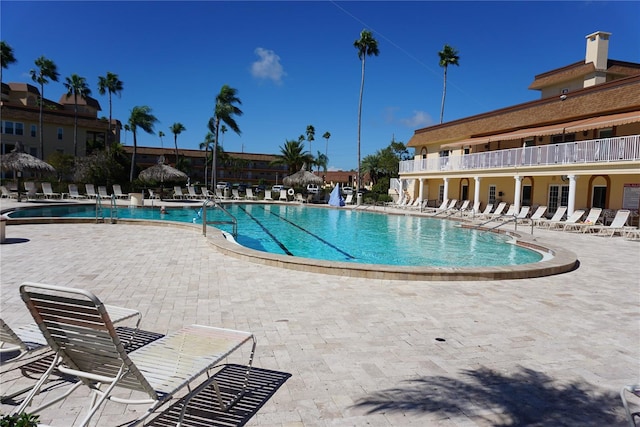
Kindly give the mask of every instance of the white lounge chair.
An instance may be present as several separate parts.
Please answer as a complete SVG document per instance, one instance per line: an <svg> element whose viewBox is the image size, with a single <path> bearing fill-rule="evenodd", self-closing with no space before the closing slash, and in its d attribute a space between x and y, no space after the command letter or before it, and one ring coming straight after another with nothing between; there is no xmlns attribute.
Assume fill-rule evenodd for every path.
<svg viewBox="0 0 640 427"><path fill-rule="evenodd" d="M53 192L51 183L47 182L42 182L41 185L43 191L44 197L48 199L57 198L61 198L61 193Z"/></svg>
<svg viewBox="0 0 640 427"><path fill-rule="evenodd" d="M640 384L635 384L623 387L620 392L620 396L623 404L623 406L629 427L635 427L639 425L635 422L637 417L640 421L640 409L638 408L640 396ZM627 395L635 396L636 400L635 403L638 410L632 411L629 406Z"/></svg>
<svg viewBox="0 0 640 427"><path fill-rule="evenodd" d="M39 193L37 190L36 184L34 182L30 181L26 181L25 183L24 181L24 187L26 192L26 196L28 200L35 200L41 198L43 195L43 193Z"/></svg>
<svg viewBox="0 0 640 427"><path fill-rule="evenodd" d="M279 193L279 201L288 201L287 192L288 191L283 188L282 188Z"/></svg>
<svg viewBox="0 0 640 427"><path fill-rule="evenodd" d="M149 198L151 199L160 200L161 198L155 191L151 189L147 189L147 190L149 194Z"/></svg>
<svg viewBox="0 0 640 427"><path fill-rule="evenodd" d="M518 219L518 222L524 224L531 224L535 225L538 220L542 219L547 209L547 206L539 206L536 210L530 217L521 219Z"/></svg>
<svg viewBox="0 0 640 427"><path fill-rule="evenodd" d="M252 188L247 188L246 191L245 198L248 200L257 200L257 198L254 194Z"/></svg>
<svg viewBox="0 0 640 427"><path fill-rule="evenodd" d="M186 198L186 195L182 192L182 188L179 186L174 186L173 198L176 199L182 199Z"/></svg>
<svg viewBox="0 0 640 427"><path fill-rule="evenodd" d="M479 201L474 201L474 202L471 208L462 209L460 210L462 215L465 216L473 216L479 213L480 209L481 202Z"/></svg>
<svg viewBox="0 0 640 427"><path fill-rule="evenodd" d="M243 395L248 383L256 342L252 333L199 325L188 326L144 346L127 354L121 341L116 332L107 309L93 293L84 290L31 283L23 283L20 288L22 297L55 354L53 362L15 412L35 413L63 400L79 388L85 386L92 391L92 396L87 405L89 410L80 425L85 427L107 399L117 403L149 405L131 425L136 425L142 422L161 406L169 401L184 388L189 388L176 424L180 426L190 399L207 387L213 386L222 409L227 410ZM223 401L215 376L209 375L232 353L246 343L253 344L243 384L239 385L240 390L227 402ZM36 408L30 406L35 395L54 369L80 379L70 389ZM114 396L114 391L117 387L146 394L146 400L134 395L128 399L123 396ZM206 378L200 385L192 388L192 384L206 374Z"/></svg>
<svg viewBox="0 0 640 427"><path fill-rule="evenodd" d="M509 206L509 207L505 213L498 213L497 210L492 215L492 219L494 219L500 221L504 221L509 220L514 218L514 217L517 213L515 210L516 206L513 204Z"/></svg>
<svg viewBox="0 0 640 427"><path fill-rule="evenodd" d="M529 214L530 210L530 206L522 206L520 210L515 217L515 221L518 222L526 220Z"/></svg>
<svg viewBox="0 0 640 427"><path fill-rule="evenodd" d="M193 200L198 200L206 198L203 194L197 194L196 189L197 188L193 186L189 186L187 187L188 193L189 194L184 197L186 197Z"/></svg>
<svg viewBox="0 0 640 427"><path fill-rule="evenodd" d="M85 184L85 190L86 196L90 199L97 199L98 195L95 190L95 188L94 184Z"/></svg>
<svg viewBox="0 0 640 427"><path fill-rule="evenodd" d="M69 184L68 187L69 193L69 198L78 200L87 198L87 196L83 195L80 194L78 188L76 184Z"/></svg>
<svg viewBox="0 0 640 427"><path fill-rule="evenodd" d="M108 193L106 186L98 186L98 193L101 199L108 199L111 197Z"/></svg>
<svg viewBox="0 0 640 427"><path fill-rule="evenodd" d="M245 198L243 197L239 194L239 190L237 189L232 189L232 199L235 200L241 200Z"/></svg>
<svg viewBox="0 0 640 427"><path fill-rule="evenodd" d="M127 193L123 193L122 189L120 184L113 184L112 188L113 190L113 194L114 194L116 198L123 199L127 199L129 198L129 194Z"/></svg>
<svg viewBox="0 0 640 427"><path fill-rule="evenodd" d="M484 210L476 216L479 219L486 219L490 217L494 205L491 203L490 203L486 205Z"/></svg>
<svg viewBox="0 0 640 427"><path fill-rule="evenodd" d="M264 200L267 201L273 201L271 190L267 189L266 188L264 195Z"/></svg>
<svg viewBox="0 0 640 427"><path fill-rule="evenodd" d="M616 212L616 214L614 218L610 225L593 225L587 228L585 232L596 233L601 236L607 236L612 237L616 234L624 235L624 233L631 227L627 227L626 224L631 213L631 211L626 209L621 209Z"/></svg>
<svg viewBox="0 0 640 427"><path fill-rule="evenodd" d="M18 198L18 194L17 192L13 192L9 190L8 190L6 186L2 185L1 187L0 185L1 197L4 198L16 199Z"/></svg>
<svg viewBox="0 0 640 427"><path fill-rule="evenodd" d="M348 194L345 199L344 201L345 205L349 205L354 203L353 198L353 194Z"/></svg>
<svg viewBox="0 0 640 427"><path fill-rule="evenodd" d="M567 209L566 205L558 207L553 216L549 219L545 218L541 218L535 221L533 225L543 228L549 228L552 223L556 223L561 221L566 213Z"/></svg>
<svg viewBox="0 0 640 427"><path fill-rule="evenodd" d="M602 224L599 220L602 212L601 208L594 207L590 209L590 210L585 219L582 223L566 224L563 229L563 231L577 231L586 232L589 227L593 225Z"/></svg>
<svg viewBox="0 0 640 427"><path fill-rule="evenodd" d="M567 224L573 224L578 222L584 215L585 211L581 209L575 211L564 221L550 222L548 229L556 229L560 230L564 229Z"/></svg>

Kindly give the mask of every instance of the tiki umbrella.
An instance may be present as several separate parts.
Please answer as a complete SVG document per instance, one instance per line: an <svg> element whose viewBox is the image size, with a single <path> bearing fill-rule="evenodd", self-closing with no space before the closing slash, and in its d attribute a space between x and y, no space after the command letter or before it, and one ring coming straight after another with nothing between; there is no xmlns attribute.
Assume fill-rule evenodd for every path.
<svg viewBox="0 0 640 427"><path fill-rule="evenodd" d="M17 176L18 180L17 184L18 188L18 201L21 200L20 194L22 175L24 171L34 172L55 173L55 168L42 160L25 152L21 142L16 142L15 147L11 152L0 156L0 166L3 171L13 171Z"/></svg>
<svg viewBox="0 0 640 427"><path fill-rule="evenodd" d="M309 184L313 184L322 185L324 180L320 177L306 170L306 164L304 164L301 170L287 177L283 178L283 184L292 187L305 187Z"/></svg>
<svg viewBox="0 0 640 427"><path fill-rule="evenodd" d="M162 193L164 181L171 182L185 181L188 179L187 175L183 172L168 165L164 164L164 156L160 156L157 164L142 171L139 175L139 179L146 182L161 182L161 195Z"/></svg>

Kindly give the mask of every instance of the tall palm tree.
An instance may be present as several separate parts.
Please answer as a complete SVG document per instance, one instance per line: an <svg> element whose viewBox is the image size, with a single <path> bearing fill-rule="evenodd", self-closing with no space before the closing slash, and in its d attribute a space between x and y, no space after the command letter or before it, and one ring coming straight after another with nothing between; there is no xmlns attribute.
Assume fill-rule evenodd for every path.
<svg viewBox="0 0 640 427"><path fill-rule="evenodd" d="M182 131L186 131L186 127L182 124L178 122L175 122L170 128L170 130L174 135L175 154L176 158L176 166L178 163L178 152L177 137Z"/></svg>
<svg viewBox="0 0 640 427"><path fill-rule="evenodd" d="M209 156L208 152L212 149L212 145L214 141L215 137L212 132L208 132L205 137L204 142L201 142L199 146L200 150L205 149L205 167L204 182L206 187L208 181L208 172Z"/></svg>
<svg viewBox="0 0 640 427"><path fill-rule="evenodd" d="M361 154L361 117L363 93L365 77L365 60L367 56L378 56L379 54L378 43L370 31L362 30L359 39L354 42L354 46L358 51L358 56L361 61L361 82L359 98L358 119L357 151L358 160L357 171L357 189L361 188L360 176Z"/></svg>
<svg viewBox="0 0 640 427"><path fill-rule="evenodd" d="M315 129L312 125L308 125L306 129L307 141L309 141L309 150L310 154L312 152L311 145L312 141L313 141L316 139L314 138L315 134Z"/></svg>
<svg viewBox="0 0 640 427"><path fill-rule="evenodd" d="M11 64L16 62L12 47L4 41L0 41L0 83L2 80L2 70L6 68Z"/></svg>
<svg viewBox="0 0 640 427"><path fill-rule="evenodd" d="M326 139L325 153L325 157L327 160L328 163L328 145L329 139L331 136L330 131L329 133L328 131L324 133L322 137Z"/></svg>
<svg viewBox="0 0 640 427"><path fill-rule="evenodd" d="M78 96L85 100L91 93L91 91L87 84L86 79L76 74L72 74L71 76L65 78L64 86L67 90L67 96L73 95L74 101L74 157L78 157L77 127L78 117Z"/></svg>
<svg viewBox="0 0 640 427"><path fill-rule="evenodd" d="M131 162L130 177L130 182L133 182L137 150L137 129L139 128L150 134L154 133L153 127L158 120L151 112L151 108L147 106L135 106L131 111L130 117L128 123L133 134L133 150Z"/></svg>
<svg viewBox="0 0 640 427"><path fill-rule="evenodd" d="M107 141L107 151L109 151L113 141L113 135L111 130L112 118L112 94L116 94L120 96L123 89L123 82L119 80L118 75L110 72L107 72L106 76L99 76L98 83L98 89L101 96L108 92L109 104L109 117Z"/></svg>
<svg viewBox="0 0 640 427"><path fill-rule="evenodd" d="M224 136L228 129L223 123L220 127L220 132L222 135L221 142L221 146L223 149L224 141Z"/></svg>
<svg viewBox="0 0 640 427"><path fill-rule="evenodd" d="M53 81L58 81L59 74L57 71L57 66L53 61L42 56L35 60L36 69L31 69L30 73L32 80L40 85L39 116L39 131L40 153L41 159L44 159L43 119L44 93L44 84L49 84L49 79Z"/></svg>
<svg viewBox="0 0 640 427"><path fill-rule="evenodd" d="M215 189L217 185L217 158L219 135L221 122L225 124L238 135L242 134L234 116L241 116L244 112L235 104L242 104L237 95L238 90L225 84L221 89L215 100L214 115L208 124L211 132L215 135L212 165L212 169L211 186Z"/></svg>
<svg viewBox="0 0 640 427"><path fill-rule="evenodd" d="M298 140L287 140L284 145L285 146L280 147L280 154L276 156L276 160L270 162L274 165L287 165L288 173L290 175L301 169L304 164L311 164L313 157L310 153L304 151L304 145L302 141Z"/></svg>
<svg viewBox="0 0 640 427"><path fill-rule="evenodd" d="M158 134L159 137L161 142L161 148L163 148L163 141L162 139L165 135L163 131L159 131Z"/></svg>
<svg viewBox="0 0 640 427"><path fill-rule="evenodd" d="M328 165L328 160L327 156L320 151L317 151L317 156L315 160L315 164L317 165L317 171L320 172L320 168L322 167L325 173L326 173Z"/></svg>
<svg viewBox="0 0 640 427"><path fill-rule="evenodd" d="M440 123L443 123L443 119L445 100L446 92L447 72L449 64L459 66L459 56L457 51L452 47L446 44L445 44L442 51L438 53L440 59L439 61L439 65L444 68L444 83L440 117Z"/></svg>
<svg viewBox="0 0 640 427"><path fill-rule="evenodd" d="M125 145L126 143L126 134L127 136L126 132L131 131L131 129L129 125L127 124L124 125L125 137Z"/></svg>

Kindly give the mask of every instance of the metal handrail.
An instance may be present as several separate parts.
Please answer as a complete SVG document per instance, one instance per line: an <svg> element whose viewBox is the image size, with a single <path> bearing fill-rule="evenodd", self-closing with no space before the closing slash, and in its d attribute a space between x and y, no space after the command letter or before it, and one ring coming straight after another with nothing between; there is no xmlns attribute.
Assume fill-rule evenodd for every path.
<svg viewBox="0 0 640 427"><path fill-rule="evenodd" d="M232 225L232 235L236 240L238 235L237 230L237 220L230 212L226 210L223 205L217 202L216 199L207 198L203 203L202 208L202 212L203 234L206 238L206 233L207 225L214 224L225 224ZM207 221L207 207L211 202L213 207L221 209L223 213L231 219L228 221Z"/></svg>
<svg viewBox="0 0 640 427"><path fill-rule="evenodd" d="M100 223L100 218L104 223L104 215L102 203L101 198L99 194L96 194L96 223Z"/></svg>
<svg viewBox="0 0 640 427"><path fill-rule="evenodd" d="M118 214L117 207L116 198L115 194L111 194L111 206L110 219L112 224L118 221Z"/></svg>

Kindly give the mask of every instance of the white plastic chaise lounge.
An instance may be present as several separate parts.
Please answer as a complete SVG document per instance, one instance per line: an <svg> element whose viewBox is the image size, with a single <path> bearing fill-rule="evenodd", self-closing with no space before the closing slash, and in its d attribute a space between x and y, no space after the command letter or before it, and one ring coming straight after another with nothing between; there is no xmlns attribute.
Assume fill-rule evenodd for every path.
<svg viewBox="0 0 640 427"><path fill-rule="evenodd" d="M269 201L273 201L271 190L266 189L264 195L264 199L262 200Z"/></svg>
<svg viewBox="0 0 640 427"><path fill-rule="evenodd" d="M564 206L558 207L553 216L549 219L545 218L541 218L533 223L534 225L543 228L549 228L551 224L555 223L560 222L566 213L568 207Z"/></svg>
<svg viewBox="0 0 640 427"><path fill-rule="evenodd" d="M542 219L544 214L546 213L547 207L548 206L538 206L534 213L529 217L522 218L517 221L522 224L531 224L535 225L536 224L538 220Z"/></svg>
<svg viewBox="0 0 640 427"><path fill-rule="evenodd" d="M192 200L201 200L205 198L207 198L202 194L198 194L196 191L196 187L192 186L187 186L188 193L185 197Z"/></svg>
<svg viewBox="0 0 640 427"><path fill-rule="evenodd" d="M237 189L232 189L232 199L235 200L241 200L245 198L243 197L239 194L239 190Z"/></svg>
<svg viewBox="0 0 640 427"><path fill-rule="evenodd" d="M24 181L24 186L26 193L27 200L35 200L40 198L43 197L43 193L39 193L36 186L35 182L30 181L26 181L25 183Z"/></svg>
<svg viewBox="0 0 640 427"><path fill-rule="evenodd" d="M87 198L88 197L79 193L78 186L75 184L69 184L68 187L69 193L69 198L78 200Z"/></svg>
<svg viewBox="0 0 640 427"><path fill-rule="evenodd" d="M473 205L471 208L461 209L460 211L463 216L474 216L479 213L480 209L481 202L479 201L474 201Z"/></svg>
<svg viewBox="0 0 640 427"><path fill-rule="evenodd" d="M94 184L85 184L85 190L86 196L90 199L97 199L98 195L95 190L95 188Z"/></svg>
<svg viewBox="0 0 640 427"><path fill-rule="evenodd" d="M91 292L79 289L31 283L22 283L20 293L34 319L38 319L39 327L55 354L54 360L15 413L36 413L66 398L83 385L93 392L87 403L88 412L79 425L87 426L94 415L106 400L126 404L144 404L148 406L130 425L139 425L160 407L174 398L177 393L188 387L188 392L182 402L182 409L176 425L180 426L190 399L207 387L212 386L222 410L227 410L242 397L247 387L255 350L256 342L253 333L200 325L191 325L165 336L129 353L125 349L102 302ZM223 360L246 343L252 345L244 380L233 397L225 402L212 371L221 368ZM65 392L36 408L29 406L36 392L55 368L64 374L76 376L79 380ZM120 389L137 392L127 398L130 393L120 396L115 394ZM191 384L205 376L204 381L195 388Z"/></svg>
<svg viewBox="0 0 640 427"><path fill-rule="evenodd" d="M111 197L108 193L106 186L98 186L98 194L101 199L108 199Z"/></svg>
<svg viewBox="0 0 640 427"><path fill-rule="evenodd" d="M520 210L515 216L515 221L518 223L527 219L529 215L530 211L530 206L522 206Z"/></svg>
<svg viewBox="0 0 640 427"><path fill-rule="evenodd" d="M51 183L47 182L42 182L41 185L43 192L45 198L48 199L57 198L61 198L61 193L58 193L53 191Z"/></svg>
<svg viewBox="0 0 640 427"><path fill-rule="evenodd" d="M595 207L592 207L583 222L577 222L573 224L566 224L563 229L563 231L579 231L584 233L590 226L594 225L603 224L599 219L601 215L603 209Z"/></svg>
<svg viewBox="0 0 640 427"><path fill-rule="evenodd" d="M257 200L257 196L254 195L252 188L248 188L246 189L245 198L248 200Z"/></svg>
<svg viewBox="0 0 640 427"><path fill-rule="evenodd" d="M122 189L120 184L114 184L112 185L113 193L117 199L129 199L129 194L127 193L123 193Z"/></svg>
<svg viewBox="0 0 640 427"><path fill-rule="evenodd" d="M19 193L11 191L5 186L3 184L1 187L0 185L1 197L4 198L17 199Z"/></svg>
<svg viewBox="0 0 640 427"><path fill-rule="evenodd" d="M600 236L605 236L612 237L616 234L624 235L627 230L631 228L626 226L628 219L631 214L631 211L626 209L619 209L616 213L614 218L610 225L593 225L587 228L585 232L596 233Z"/></svg>
<svg viewBox="0 0 640 427"><path fill-rule="evenodd" d="M548 228L552 230L563 230L567 224L574 224L578 222L584 215L585 211L583 209L579 209L574 211L565 221L550 222Z"/></svg>
<svg viewBox="0 0 640 427"><path fill-rule="evenodd" d="M627 395L633 396L638 399L636 399L636 408L640 397L640 384L635 384L631 385L625 386L620 390L620 397L622 401L625 414L629 427L636 427L639 425L636 421L636 417L640 421L640 410L634 411L630 408L628 399Z"/></svg>
<svg viewBox="0 0 640 427"><path fill-rule="evenodd" d="M488 219L490 216L494 206L491 202L485 206L485 209L481 212L477 213L474 218L483 219Z"/></svg>
<svg viewBox="0 0 640 427"><path fill-rule="evenodd" d="M174 186L173 198L176 199L185 199L187 196L182 192L182 188L179 186Z"/></svg>

